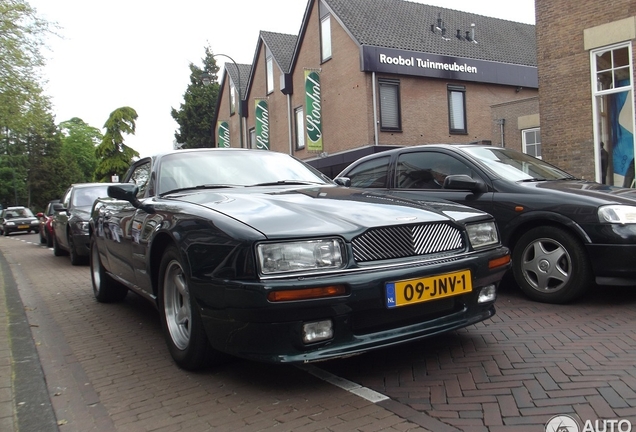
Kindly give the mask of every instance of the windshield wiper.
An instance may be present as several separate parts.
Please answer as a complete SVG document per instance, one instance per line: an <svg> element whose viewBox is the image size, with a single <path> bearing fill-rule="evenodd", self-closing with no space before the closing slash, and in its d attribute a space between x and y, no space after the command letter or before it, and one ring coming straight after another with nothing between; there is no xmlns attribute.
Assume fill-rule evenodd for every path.
<svg viewBox="0 0 636 432"><path fill-rule="evenodd" d="M547 179L543 178L528 178L530 179L525 179L519 181L521 182L534 182L547 181Z"/></svg>
<svg viewBox="0 0 636 432"><path fill-rule="evenodd" d="M179 188L170 190L160 194L163 195L180 192L192 190L212 189L227 188L232 188L237 187L236 185L222 184L203 184L205 185L200 185L188 187Z"/></svg>
<svg viewBox="0 0 636 432"><path fill-rule="evenodd" d="M278 180L280 181L270 182L260 183L258 184L250 185L250 187L266 186L283 185L305 185L322 184L318 182L303 181L295 180Z"/></svg>

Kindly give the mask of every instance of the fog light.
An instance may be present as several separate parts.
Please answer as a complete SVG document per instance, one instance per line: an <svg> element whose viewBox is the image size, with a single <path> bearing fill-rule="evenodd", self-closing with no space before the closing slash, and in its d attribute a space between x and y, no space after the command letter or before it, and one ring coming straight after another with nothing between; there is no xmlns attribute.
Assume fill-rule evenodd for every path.
<svg viewBox="0 0 636 432"><path fill-rule="evenodd" d="M482 288L480 291L478 298L478 303L484 303L491 302L495 301L496 297L496 288L494 284L493 285L489 285Z"/></svg>
<svg viewBox="0 0 636 432"><path fill-rule="evenodd" d="M311 343L325 340L329 339L333 337L333 326L331 320L326 320L322 321L307 323L303 324L303 343Z"/></svg>

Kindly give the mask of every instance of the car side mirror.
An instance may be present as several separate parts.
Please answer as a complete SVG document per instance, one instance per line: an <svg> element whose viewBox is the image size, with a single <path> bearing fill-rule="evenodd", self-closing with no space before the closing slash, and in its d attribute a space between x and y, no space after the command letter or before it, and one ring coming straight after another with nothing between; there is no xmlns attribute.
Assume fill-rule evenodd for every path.
<svg viewBox="0 0 636 432"><path fill-rule="evenodd" d="M346 177L338 177L334 179L334 181L335 183L341 186L349 187L351 186L351 182L350 178Z"/></svg>
<svg viewBox="0 0 636 432"><path fill-rule="evenodd" d="M134 184L130 183L123 183L121 184L108 186L107 191L108 196L115 199L127 201L136 208L144 211L151 214L155 213L154 207L151 205L141 203L137 197L138 190L138 186Z"/></svg>
<svg viewBox="0 0 636 432"><path fill-rule="evenodd" d="M68 210L62 205L64 204L56 203L54 204L53 205L53 210L56 212L65 212Z"/></svg>
<svg viewBox="0 0 636 432"><path fill-rule="evenodd" d="M450 175L445 178L443 186L444 189L459 190L469 190L476 194L483 193L487 192L487 185L483 181L475 179L467 175L463 174L459 174L457 175Z"/></svg>

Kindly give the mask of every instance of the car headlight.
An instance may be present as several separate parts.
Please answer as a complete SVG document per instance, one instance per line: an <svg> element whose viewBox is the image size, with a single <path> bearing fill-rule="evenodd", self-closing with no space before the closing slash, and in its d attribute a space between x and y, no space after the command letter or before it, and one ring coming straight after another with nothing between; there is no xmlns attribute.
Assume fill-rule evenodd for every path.
<svg viewBox="0 0 636 432"><path fill-rule="evenodd" d="M13 222L6 222L6 226L15 226L15 223Z"/></svg>
<svg viewBox="0 0 636 432"><path fill-rule="evenodd" d="M32 222L31 220L31 225L39 226L40 222L39 220L33 220Z"/></svg>
<svg viewBox="0 0 636 432"><path fill-rule="evenodd" d="M89 225L89 223L84 221L80 221L75 223L76 229L84 233L88 233Z"/></svg>
<svg viewBox="0 0 636 432"><path fill-rule="evenodd" d="M262 243L257 246L257 258L262 274L266 275L305 271L317 271L338 269L343 267L344 263L342 242L337 239L316 239L318 240L298 241L275 243Z"/></svg>
<svg viewBox="0 0 636 432"><path fill-rule="evenodd" d="M598 215L600 222L619 223L623 224L630 223L636 223L636 206L618 205L606 205L608 206L603 206L598 209Z"/></svg>
<svg viewBox="0 0 636 432"><path fill-rule="evenodd" d="M478 248L499 243L498 232L494 221L486 222L466 225L468 236L471 244L474 248Z"/></svg>

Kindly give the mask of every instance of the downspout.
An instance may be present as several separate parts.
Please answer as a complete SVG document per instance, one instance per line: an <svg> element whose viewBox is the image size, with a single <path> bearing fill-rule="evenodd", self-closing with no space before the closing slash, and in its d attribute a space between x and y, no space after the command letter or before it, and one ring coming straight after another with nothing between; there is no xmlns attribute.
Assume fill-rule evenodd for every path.
<svg viewBox="0 0 636 432"><path fill-rule="evenodd" d="M373 107L373 111L374 133L374 145L377 146L379 141L378 134L378 123L377 106L376 83L376 76L375 71L372 74L372 85Z"/></svg>
<svg viewBox="0 0 636 432"><path fill-rule="evenodd" d="M292 155L293 153L293 141L292 120L291 94L287 94L288 119L288 130L289 150L289 154Z"/></svg>
<svg viewBox="0 0 636 432"><path fill-rule="evenodd" d="M505 147L504 136L504 131L505 119L500 119L498 121L500 128L501 143L501 147Z"/></svg>

